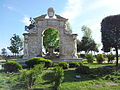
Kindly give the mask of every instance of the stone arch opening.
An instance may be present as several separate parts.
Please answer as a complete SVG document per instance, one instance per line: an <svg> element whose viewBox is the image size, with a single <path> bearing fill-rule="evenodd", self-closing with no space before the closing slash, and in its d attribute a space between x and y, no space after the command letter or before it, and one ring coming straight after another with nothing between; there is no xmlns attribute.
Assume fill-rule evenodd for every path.
<svg viewBox="0 0 120 90"><path fill-rule="evenodd" d="M42 36L42 49L43 55L42 56L46 58L52 59L56 59L59 58L59 52L60 48L59 50L60 46L60 35L59 30L55 29L57 28L52 27L48 27L47 29L46 27L44 31L43 29Z"/></svg>

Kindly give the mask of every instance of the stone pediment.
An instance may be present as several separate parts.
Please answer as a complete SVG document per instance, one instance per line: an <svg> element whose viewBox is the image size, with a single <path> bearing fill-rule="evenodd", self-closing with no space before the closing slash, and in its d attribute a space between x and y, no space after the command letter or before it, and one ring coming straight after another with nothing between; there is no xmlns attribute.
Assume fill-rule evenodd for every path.
<svg viewBox="0 0 120 90"><path fill-rule="evenodd" d="M49 20L50 19L64 21L65 22L69 20L59 15L55 14L55 12L53 8L49 8L48 11L48 13L37 17L33 19L36 21L41 21L47 19ZM49 18L46 18L47 17Z"/></svg>
<svg viewBox="0 0 120 90"><path fill-rule="evenodd" d="M48 15L46 14L39 16L33 19L36 21L40 21L44 19L46 19L44 18Z"/></svg>
<svg viewBox="0 0 120 90"><path fill-rule="evenodd" d="M69 20L59 15L55 14L56 18L60 20L68 21Z"/></svg>
<svg viewBox="0 0 120 90"><path fill-rule="evenodd" d="M33 19L36 21L40 21L46 19L45 17L48 15L46 14L39 16ZM59 15L55 14L56 18L52 18L55 19L65 21L65 22L69 20ZM48 17L48 19L49 19L49 18Z"/></svg>

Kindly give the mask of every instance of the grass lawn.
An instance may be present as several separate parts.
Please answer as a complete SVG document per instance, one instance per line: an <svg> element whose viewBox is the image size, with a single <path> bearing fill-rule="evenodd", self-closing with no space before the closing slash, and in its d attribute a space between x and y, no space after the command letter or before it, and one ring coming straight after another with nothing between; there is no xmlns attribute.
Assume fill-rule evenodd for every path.
<svg viewBox="0 0 120 90"><path fill-rule="evenodd" d="M120 81L116 80L106 80L105 81L104 76L95 78L88 77L90 76L86 74L84 75L79 75L82 77L79 79L75 78L75 75L77 75L76 71L75 73L75 68L69 68L64 71L64 81L61 85L60 90L120 90ZM25 89L21 87L23 86L18 84L19 82L18 83L17 76L20 74L16 74L10 73L12 74L0 74L0 90L25 90ZM53 90L49 87L53 87L52 86L51 80L53 79L52 74L52 72L53 68L48 68L48 69L43 71L42 76L42 80L41 78L40 83L38 80L34 86L35 89L33 90ZM89 66L89 67L94 69L95 68L105 66L109 66L114 64L98 64L96 63L92 64L88 64L86 63L85 65ZM120 77L120 76L116 76L119 77Z"/></svg>
<svg viewBox="0 0 120 90"><path fill-rule="evenodd" d="M120 90L120 81L116 82L115 80L115 82L111 80L106 80L102 79L105 77L91 78L90 79L89 75L81 75L81 78L80 79L76 79L75 77L76 73L75 72L75 68L70 68L64 71L64 81L61 86L60 90ZM95 68L105 66L109 66L114 64L99 64L96 63L92 64L85 64L91 68ZM45 79L43 78L44 83L46 82L48 86L51 86L51 84L49 84L49 82L51 78L51 73L48 71L47 71L43 74L46 74L46 78ZM41 86L44 87L44 86L45 85ZM113 84L108 84L111 83ZM117 86L114 86L115 85Z"/></svg>
<svg viewBox="0 0 120 90"><path fill-rule="evenodd" d="M76 79L75 76L76 75L74 71L75 70L66 70L65 73L65 77L64 81L61 86L61 90L120 90L120 86L112 86L106 84L109 82L110 82L112 81L104 80L101 78L103 77L94 79L93 78L89 78L88 75L81 75L81 79ZM120 85L120 83L116 83L119 85Z"/></svg>
<svg viewBox="0 0 120 90"><path fill-rule="evenodd" d="M8 59L8 61L15 61L19 59L17 59Z"/></svg>
<svg viewBox="0 0 120 90"><path fill-rule="evenodd" d="M91 68L95 68L105 66L112 66L116 64L111 64L105 63L101 64L95 63L84 63L85 65L90 67Z"/></svg>

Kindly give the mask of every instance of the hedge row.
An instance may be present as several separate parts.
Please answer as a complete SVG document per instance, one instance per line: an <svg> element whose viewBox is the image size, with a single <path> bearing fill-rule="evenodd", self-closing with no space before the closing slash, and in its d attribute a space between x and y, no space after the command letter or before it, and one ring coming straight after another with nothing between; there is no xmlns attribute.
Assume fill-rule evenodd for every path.
<svg viewBox="0 0 120 90"><path fill-rule="evenodd" d="M25 62L25 63L28 67L29 68L33 68L35 66L33 65L41 64L45 64L45 67L49 67L52 66L53 62L53 61L46 59L42 57L34 57L30 59Z"/></svg>

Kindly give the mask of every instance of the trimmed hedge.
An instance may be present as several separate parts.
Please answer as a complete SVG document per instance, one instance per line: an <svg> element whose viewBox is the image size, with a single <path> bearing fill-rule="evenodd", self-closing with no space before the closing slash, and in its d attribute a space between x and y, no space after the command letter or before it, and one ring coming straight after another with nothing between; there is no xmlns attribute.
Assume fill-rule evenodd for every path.
<svg viewBox="0 0 120 90"><path fill-rule="evenodd" d="M90 72L90 68L87 66L81 66L77 67L75 71L77 72L75 73L85 74L89 74Z"/></svg>
<svg viewBox="0 0 120 90"><path fill-rule="evenodd" d="M35 66L33 65L41 64L45 64L45 68L46 66L47 68L51 66L52 66L53 62L53 61L46 59L42 57L34 57L30 59L25 62L25 63L29 68L33 68Z"/></svg>
<svg viewBox="0 0 120 90"><path fill-rule="evenodd" d="M7 72L17 72L22 69L22 67L19 63L15 62L5 62L7 63L3 64L4 70Z"/></svg>
<svg viewBox="0 0 120 90"><path fill-rule="evenodd" d="M64 69L68 69L69 68L69 64L66 62L61 62L57 64L59 65L58 66L62 67Z"/></svg>

